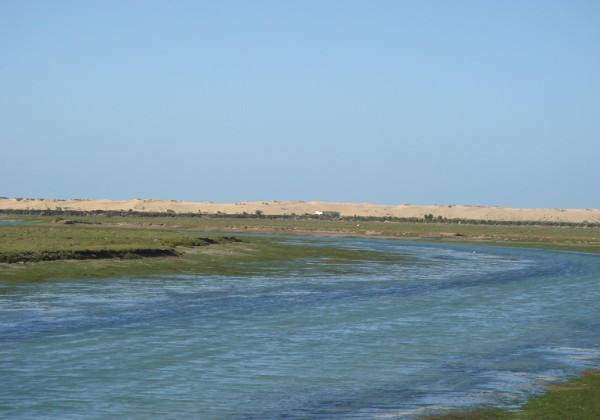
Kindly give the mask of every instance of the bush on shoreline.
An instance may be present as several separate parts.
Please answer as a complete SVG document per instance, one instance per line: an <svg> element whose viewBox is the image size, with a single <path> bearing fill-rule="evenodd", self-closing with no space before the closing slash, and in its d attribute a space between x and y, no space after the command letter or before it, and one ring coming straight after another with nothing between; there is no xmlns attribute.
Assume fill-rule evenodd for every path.
<svg viewBox="0 0 600 420"><path fill-rule="evenodd" d="M0 214L13 215L52 216L60 217L69 216L78 216L82 217L91 216L96 217L153 218L231 219L310 220L334 220L364 222L426 223L431 224L457 224L511 226L543 226L566 227L600 227L600 223L581 222L529 221L509 221L466 219L450 219L428 214L421 218L415 217L406 218L387 216L339 216L327 214L318 215L312 214L296 215L298 214L266 215L262 213L237 213L233 214L217 213L177 213L172 211L162 212L151 212L127 210L103 210L85 211L57 209L53 210L0 209Z"/></svg>

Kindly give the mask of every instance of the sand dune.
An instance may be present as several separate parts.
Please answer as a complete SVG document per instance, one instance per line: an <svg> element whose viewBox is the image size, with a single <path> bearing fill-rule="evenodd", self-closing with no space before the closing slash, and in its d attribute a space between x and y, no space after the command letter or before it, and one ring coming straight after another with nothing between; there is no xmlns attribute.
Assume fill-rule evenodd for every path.
<svg viewBox="0 0 600 420"><path fill-rule="evenodd" d="M208 202L189 202L162 200L69 200L0 198L0 209L16 209L53 210L57 209L90 211L95 210L126 210L156 212L173 211L177 213L220 213L231 214L254 213L258 210L266 215L297 214L313 214L319 211L339 212L343 216L371 216L416 217L420 218L428 214L439 217L481 220L516 221L586 222L600 223L600 209L548 209L514 208L456 205L443 205L423 206L406 204L391 206L366 203L346 203L287 201L255 202L244 202L229 204L223 204Z"/></svg>

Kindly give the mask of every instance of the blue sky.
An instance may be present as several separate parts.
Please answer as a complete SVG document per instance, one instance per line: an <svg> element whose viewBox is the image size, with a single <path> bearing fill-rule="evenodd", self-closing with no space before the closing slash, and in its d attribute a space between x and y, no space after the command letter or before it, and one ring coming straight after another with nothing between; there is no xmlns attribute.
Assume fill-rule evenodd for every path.
<svg viewBox="0 0 600 420"><path fill-rule="evenodd" d="M0 2L0 196L14 197L67 198L147 198L222 202L287 200L430 204L463 204L526 207L600 207L600 1L483 1L365 1L361 0L269 1L5 1Z"/></svg>

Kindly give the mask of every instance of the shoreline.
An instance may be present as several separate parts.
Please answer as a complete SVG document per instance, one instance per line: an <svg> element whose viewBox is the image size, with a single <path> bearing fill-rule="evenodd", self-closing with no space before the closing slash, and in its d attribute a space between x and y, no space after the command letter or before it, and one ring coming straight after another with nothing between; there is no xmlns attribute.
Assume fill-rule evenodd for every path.
<svg viewBox="0 0 600 420"><path fill-rule="evenodd" d="M431 239L432 235L403 237L381 234L370 230L366 233L343 228L339 230L311 229L306 225L302 228L279 230L257 226L249 228L231 226L224 231L256 234L258 240L227 244L222 247L186 247L180 258L89 259L79 260L76 264L68 260L43 261L20 264L0 264L6 277L2 280L22 281L25 276L30 281L50 281L68 278L99 277L118 275L131 275L144 276L150 273L181 274L203 271L214 275L228 273L240 275L231 262L276 261L292 258L305 258L308 252L321 257L325 251L320 247L309 249L303 247L281 248L263 235L274 234L318 236L345 236L378 239L438 241ZM53 221L51 216L37 218L39 224L11 226L15 230L41 228L37 240L23 240L25 244L40 243L49 240L48 232L63 233L66 240L80 233L76 239L91 241L90 233L96 233L96 241L102 241L112 233L123 234L128 231L139 241L155 240L168 233L188 229L183 220L162 220L165 224L147 226L147 221L122 225L120 219L104 224L87 223L75 220L72 224ZM526 246L537 249L545 242L522 244L512 242L504 243L488 239L477 240L463 236L442 236L440 240L455 243L475 243L486 246ZM454 412L431 418L449 419L472 415L477 416L468 418L492 418L495 414L512 418L514 412L495 410L490 411L470 412ZM363 251L351 250L328 250L335 259L350 260L363 257ZM206 219L208 231L213 234L222 227L210 224L214 220ZM565 243L555 242L557 249L572 251ZM485 231L496 228L488 226L470 226L469 228ZM394 223L376 222L379 227L390 229ZM430 227L439 228L434 224L413 224L419 229ZM557 229L562 232L589 231L593 229ZM197 230L198 220L189 220L191 230ZM6 237L6 244L15 244L14 237ZM528 227L528 231L535 232L546 228ZM565 391L549 389L549 394ZM198 245L187 241L180 245ZM139 236L145 233L151 232L153 236ZM505 235L511 228L503 228ZM461 229L468 228L462 224ZM193 241L199 238L191 237Z"/></svg>
<svg viewBox="0 0 600 420"><path fill-rule="evenodd" d="M559 419L567 418L594 419L600 414L600 404L598 403L600 394L600 370L594 369L587 369L579 372L579 375L569 380L561 381L547 385L544 393L530 398L519 409L486 408L480 409L475 408L464 410L454 410L443 413L420 416L421 420L449 420L472 419Z"/></svg>
<svg viewBox="0 0 600 420"><path fill-rule="evenodd" d="M391 205L384 205L368 203L339 203L314 201L310 202L298 201L243 202L233 203L194 202L170 200L147 200L141 199L119 200L72 199L68 200L48 199L10 198L2 197L0 201L0 210L53 210L76 211L121 211L178 213L221 214L229 215L260 214L267 216L332 214L338 214L342 217L370 217L423 218L430 215L434 218L525 222L600 223L600 209L576 209L551 209L520 208L462 205L428 205L424 206L407 204Z"/></svg>
<svg viewBox="0 0 600 420"><path fill-rule="evenodd" d="M341 236L401 240L409 240L517 247L591 253L600 253L600 223L590 224L543 222L508 222L456 220L401 220L371 218L367 220L356 220L351 217L341 218L321 217L313 215L290 217L276 217L250 215L246 217L200 214L180 214L164 213L158 214L138 212L106 212L58 210L0 210L0 222L13 220L18 225L32 221L53 226L133 228L137 229L194 231L209 234L299 235L331 237Z"/></svg>

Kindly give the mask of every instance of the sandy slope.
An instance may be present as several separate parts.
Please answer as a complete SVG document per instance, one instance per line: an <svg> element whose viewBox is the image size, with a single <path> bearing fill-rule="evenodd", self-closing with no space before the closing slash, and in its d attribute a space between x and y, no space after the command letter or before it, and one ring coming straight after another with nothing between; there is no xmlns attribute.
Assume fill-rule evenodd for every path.
<svg viewBox="0 0 600 420"><path fill-rule="evenodd" d="M171 210L175 212L208 213L222 212L227 214L244 213L255 213L258 209L266 215L283 214L313 214L317 211L337 211L343 216L370 216L421 217L429 213L436 217L507 221L530 221L587 222L600 223L600 209L532 209L474 206L454 205L449 206L441 205L430 206L404 205L389 206L365 203L340 203L289 201L255 202L244 202L232 204L222 204L207 202L187 202L160 200L55 200L0 198L0 209L55 209L60 208L66 210L124 210L165 212Z"/></svg>

